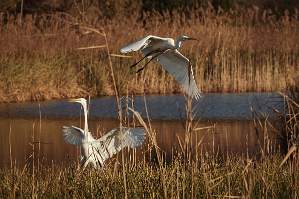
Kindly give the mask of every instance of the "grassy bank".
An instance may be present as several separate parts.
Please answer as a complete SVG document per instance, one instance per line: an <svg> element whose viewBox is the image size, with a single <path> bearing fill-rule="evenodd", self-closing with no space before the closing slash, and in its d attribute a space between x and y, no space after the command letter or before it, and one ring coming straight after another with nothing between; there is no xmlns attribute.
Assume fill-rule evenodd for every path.
<svg viewBox="0 0 299 199"><path fill-rule="evenodd" d="M156 64L149 65L145 71L137 75L129 69L129 65L135 62L140 56L134 54L132 58L116 57L112 54L119 54L119 49L130 42L149 34L174 37L183 34L198 38L199 42L191 42L184 45L182 51L191 61L193 65L197 82L201 89L205 92L282 91L297 84L299 62L297 38L299 31L298 15L286 13L284 17L276 18L270 12L251 9L235 12L217 13L212 10L193 9L188 17L178 12L166 13L153 13L145 14L141 17L133 13L129 16L120 16L108 19L87 16L84 20L64 14L59 14L28 16L23 18L1 15L0 20L0 101L12 101L39 100L92 95L90 96L109 95L114 94L111 78L109 74L109 61L106 48L100 48L88 50L78 50L79 47L97 46L105 44L104 38L100 35L82 28L84 26L92 27L107 34L108 43L117 84L121 93L177 93L181 91L177 83L164 71ZM78 21L80 25L75 25Z"/></svg>
<svg viewBox="0 0 299 199"><path fill-rule="evenodd" d="M144 162L140 162L135 165L130 164L126 164L126 178L128 198L163 198L166 193L167 198L221 198L225 197L236 198L294 198L298 197L299 184L298 183L299 175L297 167L294 163L286 165L280 168L279 165L282 159L278 156L274 156L258 161L253 162L244 158L230 158L225 161L218 161L214 158L205 157L195 162L189 163L184 163L178 160L161 168ZM3 198L38 198L42 197L59 198L124 198L125 194L123 183L123 173L120 165L116 164L116 166L111 165L103 170L96 170L88 169L84 171L75 167L61 166L44 167L39 170L35 169L34 175L32 169L27 168L11 169L0 169L0 197ZM166 186L163 185L163 180L166 180Z"/></svg>

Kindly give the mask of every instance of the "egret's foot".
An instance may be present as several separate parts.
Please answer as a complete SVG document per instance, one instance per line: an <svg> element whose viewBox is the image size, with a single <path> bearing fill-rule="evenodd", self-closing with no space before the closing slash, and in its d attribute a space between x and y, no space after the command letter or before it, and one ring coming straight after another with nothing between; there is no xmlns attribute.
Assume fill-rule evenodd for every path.
<svg viewBox="0 0 299 199"><path fill-rule="evenodd" d="M129 67L132 69L134 67L136 67L138 63L141 63L139 62L137 62L135 63Z"/></svg>
<svg viewBox="0 0 299 199"><path fill-rule="evenodd" d="M142 72L140 71L144 70L145 67L143 67L139 69L135 72L137 73Z"/></svg>

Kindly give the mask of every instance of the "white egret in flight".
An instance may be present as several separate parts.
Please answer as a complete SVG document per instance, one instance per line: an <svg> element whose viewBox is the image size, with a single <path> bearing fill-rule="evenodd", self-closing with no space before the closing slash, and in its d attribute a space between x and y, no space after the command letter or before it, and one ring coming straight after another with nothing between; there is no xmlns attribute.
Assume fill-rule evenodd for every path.
<svg viewBox="0 0 299 199"><path fill-rule="evenodd" d="M143 58L131 66L131 68L135 66L143 60L143 59L148 58L150 59L142 68L137 71L138 72L144 69L144 67L154 59L161 64L163 68L167 71L180 83L184 90L189 96L198 100L200 97L200 91L198 88L194 79L192 66L188 58L181 54L178 50L181 46L183 41L192 40L196 40L196 39L183 35L178 37L175 42L172 38L164 38L156 36L150 35L140 40L126 46L121 49L121 53L127 53L140 50L144 54Z"/></svg>
<svg viewBox="0 0 299 199"><path fill-rule="evenodd" d="M84 169L90 162L95 168L103 166L104 162L115 154L121 150L126 147L135 148L143 144L145 137L145 132L143 128L131 128L123 127L121 132L119 128L113 129L99 139L94 139L89 131L88 126L87 116L88 112L87 107L87 101L83 97L78 99L73 99L68 101L72 102L76 102L81 104L83 108L84 114L84 130L80 128L73 126L69 127L63 126L63 134L65 142L71 144L76 145L81 147L81 163Z"/></svg>

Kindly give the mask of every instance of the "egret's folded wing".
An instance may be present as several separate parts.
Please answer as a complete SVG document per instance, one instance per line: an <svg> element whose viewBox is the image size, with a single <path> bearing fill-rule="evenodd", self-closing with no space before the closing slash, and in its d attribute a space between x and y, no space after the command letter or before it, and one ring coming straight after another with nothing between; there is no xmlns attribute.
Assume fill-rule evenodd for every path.
<svg viewBox="0 0 299 199"><path fill-rule="evenodd" d="M178 51L176 50L172 50L166 52L158 57L157 60L162 66L162 67L172 75L173 75L176 80L180 83L186 93L193 98L193 97L198 100L200 97L200 91L198 88L194 79L192 66L190 65L189 60ZM189 79L189 73L190 75L190 82Z"/></svg>
<svg viewBox="0 0 299 199"><path fill-rule="evenodd" d="M66 142L70 144L77 145L81 145L84 137L84 131L80 128L73 126L69 127L64 125L62 130L65 142Z"/></svg>
<svg viewBox="0 0 299 199"><path fill-rule="evenodd" d="M144 141L146 136L145 131L143 128L129 128L123 127L121 132L119 128L114 129L109 132L96 141L93 145L97 150L101 151L101 155L105 157L105 159L107 159L121 150L126 147L133 148L135 148L143 144Z"/></svg>
<svg viewBox="0 0 299 199"><path fill-rule="evenodd" d="M137 41L126 46L122 48L121 48L120 52L123 53L128 53L133 51L137 51L142 49L147 46L150 42L154 41L158 41L158 40L162 41L166 39L164 38L163 38L151 35L149 35L145 37L140 40Z"/></svg>

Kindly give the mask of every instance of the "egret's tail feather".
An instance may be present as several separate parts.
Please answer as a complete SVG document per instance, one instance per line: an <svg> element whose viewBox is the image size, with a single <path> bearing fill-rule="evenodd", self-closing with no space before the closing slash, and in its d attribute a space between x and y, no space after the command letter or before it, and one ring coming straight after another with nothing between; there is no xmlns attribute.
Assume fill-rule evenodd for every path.
<svg viewBox="0 0 299 199"><path fill-rule="evenodd" d="M198 100L202 97L201 94L201 93L197 87L190 87L189 89L185 89L186 93L192 98L196 98L194 99Z"/></svg>

